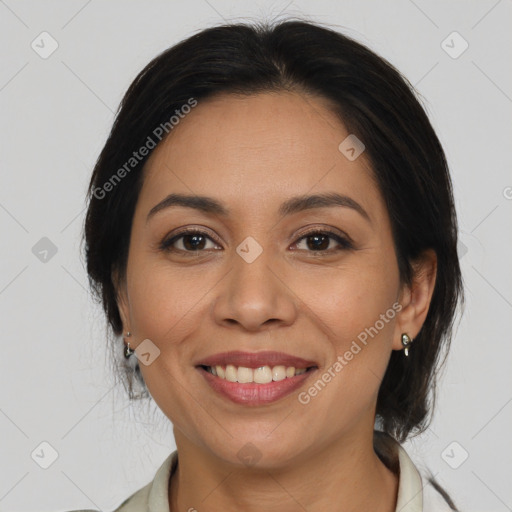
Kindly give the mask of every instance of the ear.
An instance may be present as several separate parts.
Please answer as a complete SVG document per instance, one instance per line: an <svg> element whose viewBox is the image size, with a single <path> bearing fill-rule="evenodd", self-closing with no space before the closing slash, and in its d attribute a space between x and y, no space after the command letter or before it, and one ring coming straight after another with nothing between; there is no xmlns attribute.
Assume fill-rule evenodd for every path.
<svg viewBox="0 0 512 512"><path fill-rule="evenodd" d="M116 294L116 300L119 312L123 325L123 332L126 332L130 330L130 319L129 310L128 303L129 305L128 299L125 280L120 275L117 268L111 273L112 282L114 286Z"/></svg>
<svg viewBox="0 0 512 512"><path fill-rule="evenodd" d="M421 254L412 265L413 269L412 281L410 285L403 285L400 296L399 301L402 307L397 316L393 341L393 350L402 350L401 335L406 332L413 341L418 334L427 316L434 290L437 272L437 256L434 250L428 249Z"/></svg>

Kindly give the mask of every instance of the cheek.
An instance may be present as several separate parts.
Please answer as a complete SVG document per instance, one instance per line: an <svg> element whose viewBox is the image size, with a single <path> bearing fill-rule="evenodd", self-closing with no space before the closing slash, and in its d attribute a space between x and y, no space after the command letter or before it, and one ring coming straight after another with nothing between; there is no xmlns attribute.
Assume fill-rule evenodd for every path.
<svg viewBox="0 0 512 512"><path fill-rule="evenodd" d="M129 283L130 300L134 331L140 340L148 338L157 346L160 352L158 357L149 365L140 364L140 369L151 396L174 425L185 425L198 423L200 419L193 416L200 416L190 405L190 394L194 392L190 387L190 372L195 370L187 365L193 357L193 344L187 343L196 331L200 322L197 312L205 310L205 302L210 298L206 291L214 286L215 278L208 286L206 273L173 269L167 262L146 262L138 267L133 267L132 279Z"/></svg>
<svg viewBox="0 0 512 512"><path fill-rule="evenodd" d="M328 347L325 372L336 375L328 386L329 390L320 401L335 401L342 399L347 403L355 400L351 407L360 408L371 402L371 397L377 393L391 354L396 314L396 301L398 290L398 273L391 264L387 265L378 262L373 265L365 265L359 268L348 267L320 278L308 280L299 296L308 298L306 309L312 310L317 318L315 324L321 328L325 336L323 347ZM308 289L315 292L307 294ZM385 271L386 265L390 271Z"/></svg>
<svg viewBox="0 0 512 512"><path fill-rule="evenodd" d="M204 301L208 299L207 291L212 288L214 283L208 285L208 274L203 271L189 269L185 271L173 267L164 260L155 262L148 261L139 263L134 261L132 279L129 283L129 289L132 318L134 319L134 330L144 337L152 339L156 344L172 343L173 339L178 340L189 331L191 322L196 321L193 317L196 309L204 306Z"/></svg>
<svg viewBox="0 0 512 512"><path fill-rule="evenodd" d="M385 271L385 265L378 264L373 266L365 265L341 268L336 271L317 275L303 281L303 285L295 284L303 289L298 294L313 311L326 327L326 334L336 339L341 346L346 342L347 337L356 337L359 333L372 326L384 315L388 312L384 326L378 323L378 329L387 332L395 315L392 307L398 295L398 277L392 266L388 265L389 271Z"/></svg>
<svg viewBox="0 0 512 512"><path fill-rule="evenodd" d="M326 338L322 346L328 356L325 367L320 369L317 379L301 398L310 418L320 418L316 428L323 428L321 423L328 415L333 434L340 425L347 425L361 417L374 403L391 354L396 312L394 307L397 289L395 281L381 274L346 271L336 279L315 280L315 289L330 289L330 294L316 293L306 305L317 315L316 325L321 326Z"/></svg>

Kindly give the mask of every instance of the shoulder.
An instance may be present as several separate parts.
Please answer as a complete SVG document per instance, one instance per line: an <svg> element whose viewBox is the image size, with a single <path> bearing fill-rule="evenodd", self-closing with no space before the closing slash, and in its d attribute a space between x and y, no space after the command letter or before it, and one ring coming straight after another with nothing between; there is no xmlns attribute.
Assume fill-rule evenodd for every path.
<svg viewBox="0 0 512 512"><path fill-rule="evenodd" d="M409 456L406 451L401 445L397 445L399 460L399 493L398 497L397 510L402 510L405 506L405 510L428 512L453 512L458 510L454 504L450 496L435 479L430 470L422 464L416 465Z"/></svg>
<svg viewBox="0 0 512 512"><path fill-rule="evenodd" d="M178 454L176 450L169 455L161 464L152 480L145 486L134 493L121 503L113 512L145 512L149 510L157 512L168 512L168 496L169 480L173 473L177 467Z"/></svg>
<svg viewBox="0 0 512 512"><path fill-rule="evenodd" d="M147 510L149 492L154 482L151 482L145 486L134 493L127 498L116 508L111 512L143 512ZM71 510L66 512L100 512L99 510L89 509L82 509L78 510Z"/></svg>
<svg viewBox="0 0 512 512"><path fill-rule="evenodd" d="M126 499L114 510L111 512L143 512L147 510L150 491L153 486L153 482L150 482L145 486L134 493Z"/></svg>
<svg viewBox="0 0 512 512"><path fill-rule="evenodd" d="M458 512L458 510L449 494L435 479L431 471L423 464L413 463L406 453L404 448L400 447L401 457L401 463L407 459L407 471L411 472L414 471L419 475L419 489L422 495L422 512Z"/></svg>
<svg viewBox="0 0 512 512"><path fill-rule="evenodd" d="M158 469L152 481L132 494L119 505L111 512L146 512L149 510L157 512L168 512L168 485L170 477L177 466L177 451L173 451L162 463ZM101 512L96 510L88 509L86 510L73 510L67 512Z"/></svg>

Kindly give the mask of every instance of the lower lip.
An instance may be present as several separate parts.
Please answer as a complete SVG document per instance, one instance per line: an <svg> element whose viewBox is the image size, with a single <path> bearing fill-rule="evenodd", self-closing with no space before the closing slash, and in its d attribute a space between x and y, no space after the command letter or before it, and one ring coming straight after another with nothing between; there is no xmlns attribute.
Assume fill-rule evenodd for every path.
<svg viewBox="0 0 512 512"><path fill-rule="evenodd" d="M274 402L288 395L299 388L318 368L313 368L300 375L278 381L273 381L267 384L245 383L231 382L214 375L202 367L196 367L200 372L213 390L226 397L235 403L250 406L258 406Z"/></svg>

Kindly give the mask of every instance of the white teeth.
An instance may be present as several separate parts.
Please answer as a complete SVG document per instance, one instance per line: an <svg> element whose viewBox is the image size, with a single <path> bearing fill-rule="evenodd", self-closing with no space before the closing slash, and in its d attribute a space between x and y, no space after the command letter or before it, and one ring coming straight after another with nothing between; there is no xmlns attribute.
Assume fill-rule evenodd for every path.
<svg viewBox="0 0 512 512"><path fill-rule="evenodd" d="M249 368L243 367L238 367L237 380L240 383L246 383L253 382L253 370Z"/></svg>
<svg viewBox="0 0 512 512"><path fill-rule="evenodd" d="M218 365L211 367L207 367L207 371L221 378L231 382L267 384L273 381L279 381L299 375L303 374L308 370L304 368L297 369L292 366L287 367L283 365L279 365L272 367L267 365L254 369L240 366L240 367L229 364L225 367Z"/></svg>
<svg viewBox="0 0 512 512"><path fill-rule="evenodd" d="M266 383L270 383L272 380L272 371L270 367L268 366L264 366L253 370L253 379L255 383L266 384Z"/></svg>
<svg viewBox="0 0 512 512"><path fill-rule="evenodd" d="M238 372L236 367L232 365L228 365L226 366L225 375L225 379L231 382L237 382L237 380Z"/></svg>
<svg viewBox="0 0 512 512"><path fill-rule="evenodd" d="M272 377L273 381L280 381L285 379L286 377L286 367L284 366L276 366L272 368Z"/></svg>
<svg viewBox="0 0 512 512"><path fill-rule="evenodd" d="M225 371L223 367L218 365L215 367L216 371L216 375L220 377L221 378L225 379Z"/></svg>

